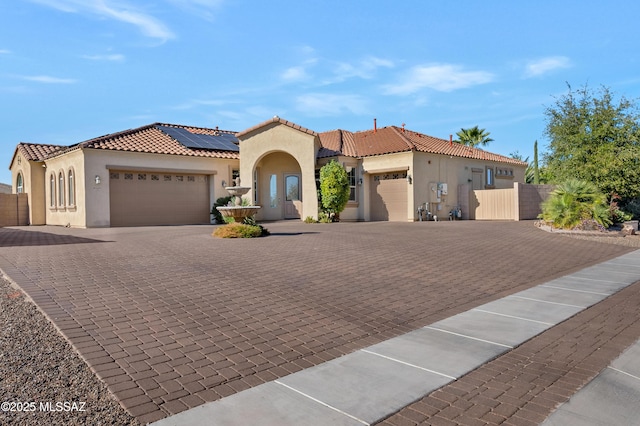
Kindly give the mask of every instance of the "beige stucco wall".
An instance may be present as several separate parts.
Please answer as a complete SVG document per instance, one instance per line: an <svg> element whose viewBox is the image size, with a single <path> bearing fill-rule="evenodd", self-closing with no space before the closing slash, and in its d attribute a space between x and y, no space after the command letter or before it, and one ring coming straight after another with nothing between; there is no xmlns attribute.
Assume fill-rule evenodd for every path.
<svg viewBox="0 0 640 426"><path fill-rule="evenodd" d="M240 175L243 186L253 186L254 171L259 168L260 179L258 183L259 191L259 204L262 205L269 202L268 196L269 178L274 171L278 175L278 186L282 185L283 174L295 168L301 174L302 196L302 219L310 216L317 219L318 207L315 179L316 154L320 146L317 136L306 133L281 123L275 122L264 126L240 137L240 153L241 157L240 170ZM264 220L284 218L284 212L280 207L267 210L263 208L257 217ZM278 167L275 163L271 165L271 159L281 159L285 162ZM254 200L253 188L246 196ZM287 153L287 156L276 156L277 152ZM288 160L293 160L298 164L297 168ZM260 166L263 158L267 166Z"/></svg>
<svg viewBox="0 0 640 426"><path fill-rule="evenodd" d="M22 173L24 191L27 195L29 210L29 224L36 225L43 225L46 223L45 198L45 188L44 183L45 169L42 162L28 161L23 158L17 158L22 156L18 152L10 167L12 178L12 192L17 193L17 179L18 173Z"/></svg>
<svg viewBox="0 0 640 426"><path fill-rule="evenodd" d="M134 152L111 151L92 149L82 149L73 151L47 161L47 173L44 184L46 190L47 224L56 225L69 225L73 227L110 227L109 184L109 167L120 170L137 170L178 171L209 175L210 197L211 204L216 198L228 195L222 185L222 181L231 182L231 170L240 168L238 160L198 157L184 157L173 155L139 153ZM49 208L49 172L54 171L57 177L60 170L68 171L70 167L74 168L76 176L76 207L68 207L64 209ZM96 184L96 176L100 176L100 183Z"/></svg>
<svg viewBox="0 0 640 426"><path fill-rule="evenodd" d="M46 193L45 198L46 224L51 225L56 225L78 227L86 227L86 212L84 200L85 188L83 180L83 167L84 159L80 150L74 150L46 161L46 168L43 187ZM75 188L75 201L73 205L69 204L68 184L69 170L73 170L74 174ZM59 175L62 171L64 175L64 184L65 206L58 206ZM54 194L55 202L55 206L51 206L50 175L54 175L56 193Z"/></svg>
<svg viewBox="0 0 640 426"><path fill-rule="evenodd" d="M448 194L442 198L438 208L438 204L432 203L430 207L431 212L437 215L442 219L448 218L449 212L459 204L459 196L464 196L468 194L458 194L459 185L470 184L472 179L472 169L482 169L483 189L486 184L486 167L491 167L494 171L494 189L500 189L513 188L514 182L524 182L525 167L487 161L416 152L413 161L412 171L415 201L412 214L417 218L417 208L421 204L432 200L430 183L447 183ZM496 167L503 167L513 169L513 177L501 178L495 176ZM466 215L467 211L462 213Z"/></svg>

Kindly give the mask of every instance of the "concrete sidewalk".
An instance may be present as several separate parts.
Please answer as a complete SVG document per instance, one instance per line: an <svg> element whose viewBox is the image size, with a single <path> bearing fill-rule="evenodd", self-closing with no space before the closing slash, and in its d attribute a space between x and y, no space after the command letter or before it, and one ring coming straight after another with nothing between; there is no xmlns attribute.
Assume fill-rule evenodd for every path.
<svg viewBox="0 0 640 426"><path fill-rule="evenodd" d="M640 340L629 348L608 367L586 386L573 396L568 402L561 405L542 425L547 426L581 425L588 426L623 425L636 425L640 420Z"/></svg>
<svg viewBox="0 0 640 426"><path fill-rule="evenodd" d="M217 401L189 410L154 423L153 426L201 425L206 424L228 426L249 424L272 425L368 425L377 423L413 402L576 314L634 283L640 278L640 254L639 250L486 304L403 335ZM633 425L640 413L637 403L640 396L640 346L637 344L546 421L548 425L583 424L582 419L591 418L591 424ZM609 423L601 423L598 419L610 419ZM602 392L609 396L602 398Z"/></svg>

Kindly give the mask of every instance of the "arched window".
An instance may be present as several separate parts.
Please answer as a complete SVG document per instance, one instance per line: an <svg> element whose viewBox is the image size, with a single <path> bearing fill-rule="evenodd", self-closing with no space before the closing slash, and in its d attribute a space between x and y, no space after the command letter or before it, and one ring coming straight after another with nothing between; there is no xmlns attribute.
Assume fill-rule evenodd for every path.
<svg viewBox="0 0 640 426"><path fill-rule="evenodd" d="M62 208L65 204L65 198L64 191L65 187L64 182L64 176L63 172L59 172L58 195L58 205Z"/></svg>
<svg viewBox="0 0 640 426"><path fill-rule="evenodd" d="M24 192L24 186L23 177L21 173L18 173L16 183L16 193L18 193L19 194Z"/></svg>
<svg viewBox="0 0 640 426"><path fill-rule="evenodd" d="M56 194L55 187L55 177L52 173L50 176L50 207L55 207Z"/></svg>
<svg viewBox="0 0 640 426"><path fill-rule="evenodd" d="M69 169L68 174L68 202L70 206L74 206L75 204L75 186L74 173L72 169Z"/></svg>

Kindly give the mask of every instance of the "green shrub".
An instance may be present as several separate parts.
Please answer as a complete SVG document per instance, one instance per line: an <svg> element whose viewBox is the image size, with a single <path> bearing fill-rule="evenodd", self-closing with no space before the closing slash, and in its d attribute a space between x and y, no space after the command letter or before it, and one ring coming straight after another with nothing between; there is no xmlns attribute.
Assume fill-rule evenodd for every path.
<svg viewBox="0 0 640 426"><path fill-rule="evenodd" d="M322 205L331 215L330 217L337 220L340 212L344 210L349 198L350 191L348 174L342 165L334 160L320 168L320 181L321 201Z"/></svg>
<svg viewBox="0 0 640 426"><path fill-rule="evenodd" d="M263 236L263 231L267 231L260 226L249 225L238 223L231 223L226 225L225 225L218 228L213 232L213 236L221 238L253 238Z"/></svg>
<svg viewBox="0 0 640 426"><path fill-rule="evenodd" d="M217 209L218 207L227 206L230 201L231 201L233 197L231 196L227 196L225 197L221 197L217 199L212 207L211 213L214 217L216 223L223 223L226 221L225 220L221 214Z"/></svg>
<svg viewBox="0 0 640 426"><path fill-rule="evenodd" d="M622 223L628 221L632 219L634 215L633 213L624 211L620 208L620 204L622 201L618 195L614 194L611 198L610 205L609 203L610 216L613 223Z"/></svg>
<svg viewBox="0 0 640 426"><path fill-rule="evenodd" d="M636 198L633 198L625 200L622 207L631 217L633 219L640 219L640 197ZM626 219L629 220L631 219Z"/></svg>
<svg viewBox="0 0 640 426"><path fill-rule="evenodd" d="M243 221L243 224L252 226L256 226L260 228L261 232L261 236L265 236L270 235L270 232L265 228L261 225L258 224L253 216L249 217L245 217Z"/></svg>
<svg viewBox="0 0 640 426"><path fill-rule="evenodd" d="M318 222L321 223L331 223L332 221L330 214L324 211L323 211L318 214Z"/></svg>
<svg viewBox="0 0 640 426"><path fill-rule="evenodd" d="M313 217L309 216L307 216L304 220L305 223L316 223L316 221Z"/></svg>
<svg viewBox="0 0 640 426"><path fill-rule="evenodd" d="M610 210L606 202L606 196L600 192L594 183L572 179L561 184L552 192L550 196L542 205L542 211L541 218L546 221L552 223L554 227L565 229L570 229L578 227L582 223L587 223L591 220L604 227L611 225Z"/></svg>

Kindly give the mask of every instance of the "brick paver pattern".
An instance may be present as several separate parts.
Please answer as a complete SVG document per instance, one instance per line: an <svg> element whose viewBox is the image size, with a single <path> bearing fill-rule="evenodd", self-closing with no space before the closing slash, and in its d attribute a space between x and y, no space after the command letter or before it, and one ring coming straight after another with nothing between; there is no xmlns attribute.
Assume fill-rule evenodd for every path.
<svg viewBox="0 0 640 426"><path fill-rule="evenodd" d="M306 224L297 221L268 223L271 237L249 240L230 240L211 238L212 226L91 229L86 230L46 227L0 230L0 267L38 304L131 414L143 422L153 421L226 396L357 350L632 250L628 247L569 238L536 229L531 222L352 223ZM477 393L483 385L482 398L493 400L507 391L478 383L492 375L490 371L471 380L474 387L463 390ZM420 421L436 412L408 408L386 422L401 425L417 412ZM508 416L514 400L509 398L499 411L491 410L479 416ZM436 395L439 402L453 396L465 406L460 395L461 389ZM436 406L438 419L448 420L450 405ZM521 363L523 358L514 351L507 359ZM534 404L547 405L548 396Z"/></svg>

